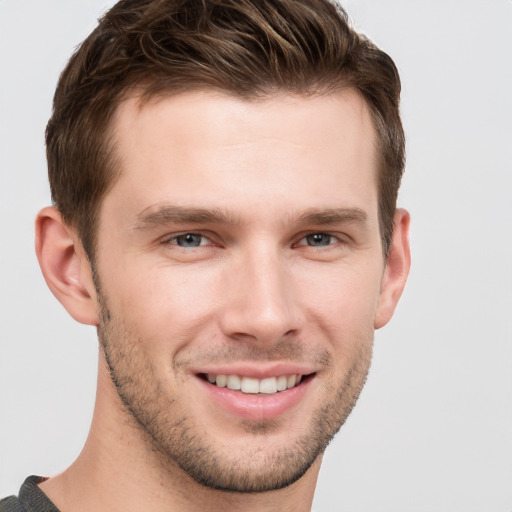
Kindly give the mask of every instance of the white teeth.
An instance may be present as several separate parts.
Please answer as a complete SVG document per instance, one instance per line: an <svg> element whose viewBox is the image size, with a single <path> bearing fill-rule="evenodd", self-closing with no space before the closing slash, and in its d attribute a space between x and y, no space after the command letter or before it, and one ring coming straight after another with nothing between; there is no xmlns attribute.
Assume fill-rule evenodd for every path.
<svg viewBox="0 0 512 512"><path fill-rule="evenodd" d="M245 393L259 393L260 391L260 384L258 379L254 378L247 377L243 377L241 381L241 391Z"/></svg>
<svg viewBox="0 0 512 512"><path fill-rule="evenodd" d="M227 388L233 390L240 390L241 388L241 378L235 375L230 375L228 376L227 377Z"/></svg>
<svg viewBox="0 0 512 512"><path fill-rule="evenodd" d="M218 375L216 378L216 385L219 387L226 387L227 383L227 376L225 375Z"/></svg>
<svg viewBox="0 0 512 512"><path fill-rule="evenodd" d="M277 392L277 382L275 377L271 377L273 378L267 378L263 379L260 381L259 390L260 393L269 394L273 394Z"/></svg>
<svg viewBox="0 0 512 512"><path fill-rule="evenodd" d="M232 390L239 390L244 393L251 394L274 394L277 392L292 388L300 383L302 379L302 375L294 375L274 377L259 379L251 377L241 377L237 375L223 375L207 374L206 377L209 382L219 387L226 387Z"/></svg>
<svg viewBox="0 0 512 512"><path fill-rule="evenodd" d="M277 378L277 391L282 391L287 389L287 377L285 376L281 376Z"/></svg>

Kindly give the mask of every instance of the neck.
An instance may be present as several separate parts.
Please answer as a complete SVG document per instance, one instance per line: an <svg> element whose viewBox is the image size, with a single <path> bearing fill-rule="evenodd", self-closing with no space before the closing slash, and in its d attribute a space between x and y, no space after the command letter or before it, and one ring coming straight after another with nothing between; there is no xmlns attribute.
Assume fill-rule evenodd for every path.
<svg viewBox="0 0 512 512"><path fill-rule="evenodd" d="M155 512L190 512L207 510L211 512L224 512L228 510L237 510L265 512L278 511L310 512L321 460L320 456L302 478L284 489L260 493L243 493L225 492L207 488L199 484L172 462L162 460L162 455L145 440L140 428L125 410L113 386L103 361L100 356L96 402L92 424L85 446L76 461L64 472L43 482L40 486L61 511L85 512L92 510L103 510L128 512L149 509Z"/></svg>

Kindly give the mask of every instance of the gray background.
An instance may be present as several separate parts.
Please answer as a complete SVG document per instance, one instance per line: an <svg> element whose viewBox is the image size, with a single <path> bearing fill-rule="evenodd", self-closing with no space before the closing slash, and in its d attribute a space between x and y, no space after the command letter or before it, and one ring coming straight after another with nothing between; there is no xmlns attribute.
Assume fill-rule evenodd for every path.
<svg viewBox="0 0 512 512"><path fill-rule="evenodd" d="M314 505L319 512L357 511L380 512L512 512L512 504L512 157L512 0L349 0L344 3L356 26L393 56L403 79L403 115L408 141L408 165L399 204L411 210L413 263L409 284L392 323L377 334L373 368L358 406L326 454ZM95 25L95 18L113 2L102 0L4 0L0 2L0 450L0 496L15 492L27 474L52 474L65 468L78 455L87 433L93 407L96 367L95 330L75 323L51 295L40 274L33 249L33 220L38 209L49 203L43 143L43 133L56 80L72 50Z"/></svg>

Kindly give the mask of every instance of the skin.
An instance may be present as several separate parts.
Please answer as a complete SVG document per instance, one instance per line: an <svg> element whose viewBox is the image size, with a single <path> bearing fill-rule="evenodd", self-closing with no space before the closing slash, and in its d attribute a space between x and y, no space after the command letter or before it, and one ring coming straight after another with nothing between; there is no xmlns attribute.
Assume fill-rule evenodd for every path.
<svg viewBox="0 0 512 512"><path fill-rule="evenodd" d="M367 108L358 94L348 89L342 93L307 98L276 94L258 102L246 102L221 93L197 92L156 99L142 105L136 96L123 102L116 115L114 132L122 173L102 202L94 273L73 228L63 223L56 209L46 208L38 215L36 248L43 273L52 291L77 321L97 326L101 344L96 405L90 435L80 456L70 468L40 486L62 510L141 510L172 510L310 511L323 448L348 416L364 383L370 363L374 330L389 322L405 283L410 263L408 240L409 215L397 210L390 256L384 261L379 230L375 134ZM199 373L219 373L235 366L254 372L279 372L278 367L301 368L300 373L310 373L299 400L269 419L264 411L247 419L217 405Z"/></svg>

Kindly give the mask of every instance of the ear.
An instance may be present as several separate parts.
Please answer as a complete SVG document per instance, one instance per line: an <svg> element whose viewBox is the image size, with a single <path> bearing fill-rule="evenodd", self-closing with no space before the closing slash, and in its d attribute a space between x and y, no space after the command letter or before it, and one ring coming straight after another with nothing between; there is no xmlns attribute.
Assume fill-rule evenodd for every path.
<svg viewBox="0 0 512 512"><path fill-rule="evenodd" d="M381 288L375 321L375 329L381 328L388 323L392 316L399 300L405 285L409 271L411 262L410 253L409 236L410 215L406 210L400 209L395 212L392 242L381 284Z"/></svg>
<svg viewBox="0 0 512 512"><path fill-rule="evenodd" d="M97 302L90 263L86 255L79 238L73 228L65 224L58 210L53 207L47 207L40 211L36 219L36 254L45 280L51 291L72 317L79 322L90 325L98 325Z"/></svg>

